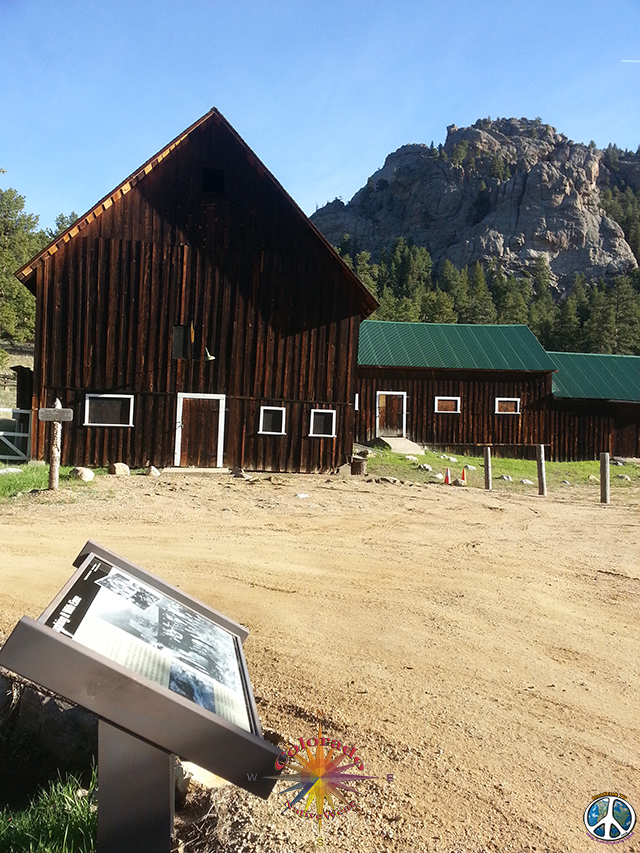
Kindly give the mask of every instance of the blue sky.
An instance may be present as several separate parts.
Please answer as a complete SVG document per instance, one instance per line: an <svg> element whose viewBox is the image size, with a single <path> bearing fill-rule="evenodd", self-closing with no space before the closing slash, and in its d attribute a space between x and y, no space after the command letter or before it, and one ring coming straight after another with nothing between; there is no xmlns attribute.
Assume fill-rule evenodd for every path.
<svg viewBox="0 0 640 853"><path fill-rule="evenodd" d="M26 197L26 210L40 215L41 226L52 226L57 213L84 212L176 135L216 105L308 215L337 195L347 201L395 148L409 142L444 142L447 124L467 125L482 117L539 117L577 142L615 143L635 151L640 143L640 61L640 45L640 1L631 0L325 0L0 0L0 169L0 188L13 187Z"/></svg>

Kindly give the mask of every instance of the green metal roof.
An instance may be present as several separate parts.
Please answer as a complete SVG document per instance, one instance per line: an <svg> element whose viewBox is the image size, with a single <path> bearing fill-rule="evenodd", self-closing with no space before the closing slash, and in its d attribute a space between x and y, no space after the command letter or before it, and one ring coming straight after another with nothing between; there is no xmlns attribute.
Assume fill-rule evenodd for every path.
<svg viewBox="0 0 640 853"><path fill-rule="evenodd" d="M360 324L358 363L362 366L532 371L555 371L555 364L526 325L493 325L437 324L367 320Z"/></svg>
<svg viewBox="0 0 640 853"><path fill-rule="evenodd" d="M551 352L549 354L558 367L558 372L553 374L553 395L560 398L601 399L640 402L640 356Z"/></svg>

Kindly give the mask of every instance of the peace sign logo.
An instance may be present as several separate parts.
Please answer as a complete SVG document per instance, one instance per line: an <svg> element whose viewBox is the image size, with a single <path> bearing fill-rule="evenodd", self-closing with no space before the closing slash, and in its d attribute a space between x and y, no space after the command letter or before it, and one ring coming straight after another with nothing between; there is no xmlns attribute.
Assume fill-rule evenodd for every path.
<svg viewBox="0 0 640 853"><path fill-rule="evenodd" d="M621 841L629 836L633 830L636 822L636 815L634 809L628 801L618 794L606 794L595 798L586 809L584 813L584 823L588 833L595 840L607 842L614 842Z"/></svg>

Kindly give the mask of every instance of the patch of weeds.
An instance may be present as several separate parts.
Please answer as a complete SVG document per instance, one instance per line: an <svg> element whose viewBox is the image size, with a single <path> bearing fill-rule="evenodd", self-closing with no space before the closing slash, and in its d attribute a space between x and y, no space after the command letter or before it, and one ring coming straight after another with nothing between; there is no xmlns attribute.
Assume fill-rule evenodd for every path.
<svg viewBox="0 0 640 853"><path fill-rule="evenodd" d="M92 853L95 849L97 829L97 811L94 794L97 788L97 772L94 766L89 790L83 789L79 779L71 775L50 784L46 790L42 790L28 807L22 810L12 810L7 808L0 810L0 853Z"/></svg>
<svg viewBox="0 0 640 853"><path fill-rule="evenodd" d="M0 470L8 468L19 469L19 473L0 474L0 501L26 494L34 490L48 490L49 470L49 465L39 466L25 464L21 465L7 464L0 463ZM85 483L69 476L72 467L60 466L59 485L60 490L74 490L91 488L92 483ZM92 469L97 477L108 472L106 468Z"/></svg>
<svg viewBox="0 0 640 853"><path fill-rule="evenodd" d="M405 455L377 449L380 454L367 458L367 472L375 477L388 476L417 483L439 482L433 476L438 473L445 474L448 466L452 479L461 476L463 467L468 464L476 469L466 471L467 485L471 487L484 488L484 461L482 456L468 456L446 453L448 457L453 456L456 462L441 458L442 452L426 450L423 454L416 455L418 463L406 459ZM512 459L492 456L492 472L493 488L528 493L537 493L537 464L535 460ZM600 478L600 461L562 462L547 461L545 465L547 488L559 492L569 489L564 480L574 487L587 488L600 488L589 477ZM623 488L640 484L640 467L634 464L610 467L611 488ZM423 471L418 466L426 463L432 467L432 471ZM631 481L617 478L620 473L631 477ZM534 485L520 484L522 479L529 479ZM511 481L499 479L502 475L511 476Z"/></svg>

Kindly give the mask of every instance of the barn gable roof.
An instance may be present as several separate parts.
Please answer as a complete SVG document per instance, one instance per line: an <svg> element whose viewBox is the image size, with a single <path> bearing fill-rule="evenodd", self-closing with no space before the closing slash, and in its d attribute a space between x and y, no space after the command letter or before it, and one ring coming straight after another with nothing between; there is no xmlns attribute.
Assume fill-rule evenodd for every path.
<svg viewBox="0 0 640 853"><path fill-rule="evenodd" d="M356 289L361 304L363 316L369 316L379 305L374 297L292 198L219 111L214 107L147 161L90 209L61 234L57 236L37 254L15 272L16 277L29 287L29 281L40 261L56 252L78 234L90 223L125 195L175 149L185 141L192 132L211 122L223 126L246 151L248 161L260 174L265 176L274 184L317 237L335 257L342 267L345 275Z"/></svg>
<svg viewBox="0 0 640 853"><path fill-rule="evenodd" d="M631 402L640 402L640 356L554 352L548 353L559 369L553 376L553 393L556 398L597 399Z"/></svg>
<svg viewBox="0 0 640 853"><path fill-rule="evenodd" d="M366 320L360 328L358 363L363 366L425 368L527 371L554 371L557 367L526 325L431 324L425 323L378 321Z"/></svg>

